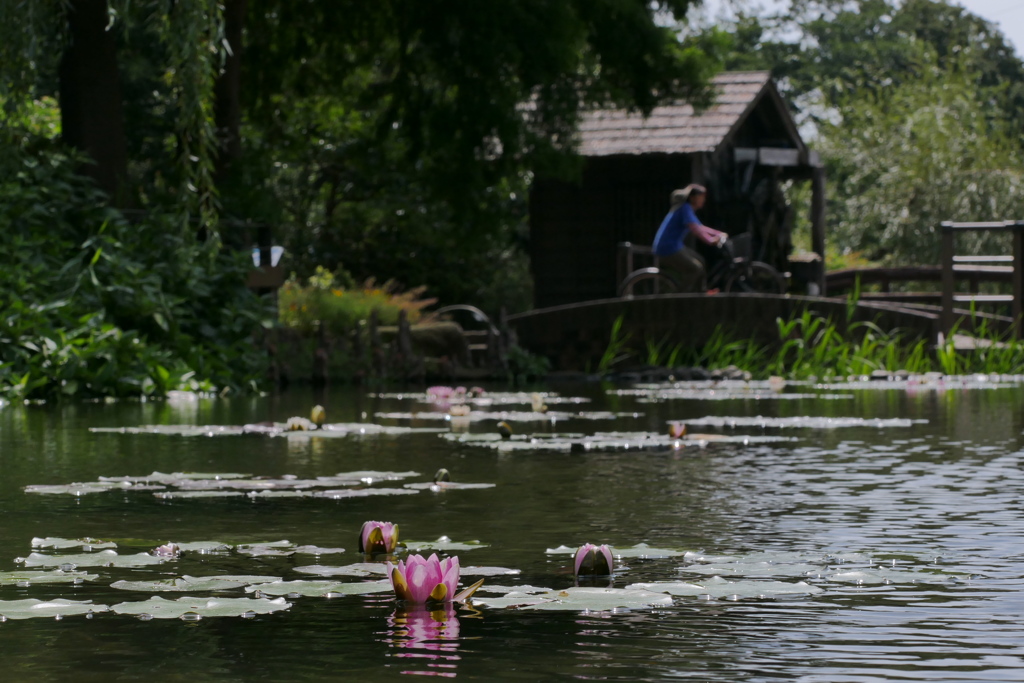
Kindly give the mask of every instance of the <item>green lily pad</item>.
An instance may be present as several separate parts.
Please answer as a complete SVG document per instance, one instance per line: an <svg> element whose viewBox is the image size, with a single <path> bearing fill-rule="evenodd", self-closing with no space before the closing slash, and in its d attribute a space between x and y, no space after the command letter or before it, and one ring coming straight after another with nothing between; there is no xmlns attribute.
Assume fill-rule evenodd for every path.
<svg viewBox="0 0 1024 683"><path fill-rule="evenodd" d="M67 583L77 584L87 581L92 581L98 578L98 574L89 574L85 572L55 570L51 571L22 571L0 572L0 586L9 585L21 585Z"/></svg>
<svg viewBox="0 0 1024 683"><path fill-rule="evenodd" d="M225 553L231 551L234 546L214 541L204 541L202 542L192 542L176 543L181 552L190 552L202 554L208 554Z"/></svg>
<svg viewBox="0 0 1024 683"><path fill-rule="evenodd" d="M805 416L795 417L706 416L701 418L680 420L688 426L710 426L724 428L751 427L789 429L799 428L808 429L835 429L857 427L882 428L896 428L909 427L915 424L926 424L928 420L915 420L899 418L822 417Z"/></svg>
<svg viewBox="0 0 1024 683"><path fill-rule="evenodd" d="M313 491L279 490L264 490L262 491L251 491L245 494L248 498L255 499L282 498L309 498L313 497Z"/></svg>
<svg viewBox="0 0 1024 683"><path fill-rule="evenodd" d="M337 500L341 499L366 497L375 496L386 496L416 494L420 492L414 490L390 488L381 488L377 489L369 488L364 489L346 489L319 491L313 493L313 497Z"/></svg>
<svg viewBox="0 0 1024 683"><path fill-rule="evenodd" d="M218 576L196 577L186 575L181 577L154 581L118 581L110 585L115 589L148 592L200 592L238 589L253 584L280 581L280 577L264 576L226 575Z"/></svg>
<svg viewBox="0 0 1024 683"><path fill-rule="evenodd" d="M510 576L520 574L522 570L503 567L481 566L465 566L460 568L460 575L465 576Z"/></svg>
<svg viewBox="0 0 1024 683"><path fill-rule="evenodd" d="M626 588L667 593L676 596L709 596L713 598L739 599L750 598L760 599L784 595L796 595L822 593L823 589L803 582L791 583L776 581L743 580L739 581L730 581L714 575L699 584L680 582L660 582L631 584Z"/></svg>
<svg viewBox="0 0 1024 683"><path fill-rule="evenodd" d="M30 485L23 488L26 493L32 493L52 495L72 495L78 497L89 494L106 492L113 489L122 487L118 484L112 483L90 482L80 482L64 485Z"/></svg>
<svg viewBox="0 0 1024 683"><path fill-rule="evenodd" d="M210 498L243 497L244 493L237 491L214 490L212 491L183 491L159 492L152 494L156 497L162 499L177 499Z"/></svg>
<svg viewBox="0 0 1024 683"><path fill-rule="evenodd" d="M236 546L235 550L240 553L253 556L289 556L295 553L295 545L289 541L285 540L280 541L252 543L248 544L240 544Z"/></svg>
<svg viewBox="0 0 1024 683"><path fill-rule="evenodd" d="M446 536L442 536L434 541L409 541L401 543L406 549L414 551L432 550L445 552L452 551L465 551L489 547L477 541L461 542L455 542Z"/></svg>
<svg viewBox="0 0 1024 683"><path fill-rule="evenodd" d="M80 615L89 615L110 610L106 605L94 604L90 601L81 601L58 599L47 601L43 601L36 599L22 599L24 600L0 601L0 621L5 621L9 619L17 620L33 618L51 618L60 619L67 616Z"/></svg>
<svg viewBox="0 0 1024 683"><path fill-rule="evenodd" d="M576 412L554 411L543 412L525 411L498 411L494 412L473 410L467 415L457 417L472 422L489 420L513 422L553 422L568 420L588 420L597 421L640 417L642 413L618 413L606 411L584 411ZM374 416L382 419L401 420L451 421L452 417L448 412L424 412L416 413L408 412L378 412Z"/></svg>
<svg viewBox="0 0 1024 683"><path fill-rule="evenodd" d="M299 566L295 568L296 572L328 577L333 576L342 576L363 577L379 575L382 576L386 575L386 565L382 563L353 563L355 564L337 567L318 565Z"/></svg>
<svg viewBox="0 0 1024 683"><path fill-rule="evenodd" d="M712 443L734 443L743 445L792 441L791 437L758 435L754 436L746 435L697 434L678 439L665 435L648 432L599 432L592 435L534 435L518 434L504 439L498 434L477 435L465 434L442 435L442 437L455 442L486 447L502 452L526 451L576 453L640 450L662 451L692 447L705 447Z"/></svg>
<svg viewBox="0 0 1024 683"><path fill-rule="evenodd" d="M684 556L686 552L670 549L652 547L641 543L629 548L613 547L609 546L614 556L620 558L653 559L661 559ZM577 551L578 547L570 547L563 545L556 548L547 549L545 554L556 554L573 555Z"/></svg>
<svg viewBox="0 0 1024 683"><path fill-rule="evenodd" d="M252 476L248 474L232 473L187 473L177 472L168 474L155 471L150 474L137 477L126 476L120 477L99 477L100 482L158 483L177 486L181 481L204 480L221 480L244 479Z"/></svg>
<svg viewBox="0 0 1024 683"><path fill-rule="evenodd" d="M797 393L780 392L778 386L773 386L769 381L734 381L727 380L712 382L702 381L653 384L637 384L633 388L610 390L606 393L611 395L636 397L641 402L660 402L668 400L700 400L711 401L734 400L790 400L813 399L829 400L852 399L853 394Z"/></svg>
<svg viewBox="0 0 1024 683"><path fill-rule="evenodd" d="M394 471L381 471L366 470L362 471L358 471L339 473L334 478L359 481L368 484L376 481L395 481L411 477L421 476L419 472L411 471L400 472Z"/></svg>
<svg viewBox="0 0 1024 683"><path fill-rule="evenodd" d="M321 547L313 545L303 545L301 546L297 546L294 550L296 554L315 555L338 554L344 553L346 549L338 547Z"/></svg>
<svg viewBox="0 0 1024 683"><path fill-rule="evenodd" d="M342 583L340 582L307 580L281 581L248 586L245 590L250 593L270 595L282 595L291 597L295 594L313 597L330 597L344 595L359 595L392 591L392 586L389 579L375 581Z"/></svg>
<svg viewBox="0 0 1024 683"><path fill-rule="evenodd" d="M81 548L87 551L112 548L117 548L116 544L112 542L107 542L88 538L73 540L52 537L40 538L32 538L31 545L34 548L62 550L73 548Z"/></svg>
<svg viewBox="0 0 1024 683"><path fill-rule="evenodd" d="M529 585L509 586L497 585L485 583L478 590L479 593L492 593L500 595L507 595L512 593L526 595L531 595L551 592L552 589L545 587L541 587ZM474 598L474 602L478 601Z"/></svg>
<svg viewBox="0 0 1024 683"><path fill-rule="evenodd" d="M511 592L501 597L474 597L472 601L475 606L539 610L600 612L668 606L672 605L672 598L664 593L652 592L644 590L588 587L574 587L562 590L536 594L530 594Z"/></svg>
<svg viewBox="0 0 1024 683"><path fill-rule="evenodd" d="M155 595L146 601L121 603L110 608L114 613L135 615L146 618L195 620L208 617L249 617L289 609L292 605L284 599L223 598L184 597L171 601Z"/></svg>
<svg viewBox="0 0 1024 683"><path fill-rule="evenodd" d="M488 483L465 483L461 481L421 481L417 483L407 483L405 488L411 488L415 490L432 490L435 494L444 490L456 490L470 488L493 488L498 484Z"/></svg>
<svg viewBox="0 0 1024 683"><path fill-rule="evenodd" d="M26 558L24 563L26 567L63 567L67 565L77 567L137 567L154 565L163 563L172 558L151 555L147 553L142 553L127 555L119 555L116 551L108 549L93 553L54 556L37 553L32 553Z"/></svg>
<svg viewBox="0 0 1024 683"><path fill-rule="evenodd" d="M697 564L680 567L681 572L701 575L716 576L801 576L822 570L822 566L802 563L784 564L769 562L736 562L732 563Z"/></svg>

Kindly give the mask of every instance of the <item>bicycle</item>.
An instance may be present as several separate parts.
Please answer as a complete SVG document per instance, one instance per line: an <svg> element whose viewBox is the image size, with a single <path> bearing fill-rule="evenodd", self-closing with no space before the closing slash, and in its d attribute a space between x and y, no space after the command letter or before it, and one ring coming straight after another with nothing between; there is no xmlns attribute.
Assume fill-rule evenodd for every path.
<svg viewBox="0 0 1024 683"><path fill-rule="evenodd" d="M769 264L750 259L750 234L743 234L729 239L719 247L722 253L709 270L707 280L709 289L717 289L729 293L760 293L781 294L786 291L785 277ZM675 276L656 267L648 267L635 270L628 274L619 285L618 294L620 298L666 293L677 293L682 290Z"/></svg>

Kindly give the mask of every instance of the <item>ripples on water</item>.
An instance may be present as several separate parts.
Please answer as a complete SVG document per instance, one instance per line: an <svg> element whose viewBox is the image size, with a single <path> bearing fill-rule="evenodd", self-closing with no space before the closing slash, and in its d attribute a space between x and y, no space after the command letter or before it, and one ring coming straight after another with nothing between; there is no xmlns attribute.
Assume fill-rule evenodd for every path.
<svg viewBox="0 0 1024 683"><path fill-rule="evenodd" d="M478 610L403 613L388 595L297 600L288 612L248 619L208 619L192 623L136 620L112 615L0 623L0 659L9 680L50 679L101 680L392 680L406 673L489 680L914 681L1024 680L1024 545L1021 390L1009 389L909 396L901 392L856 392L853 401L738 401L645 403L575 387L596 400L587 408L645 413L613 424L615 429L663 431L666 420L713 415L900 417L928 420L905 428L785 431L799 440L775 445L724 444L676 452L502 453L444 442L431 434L291 443L283 439L182 438L88 433L87 427L163 423L234 424L306 413L313 402L324 402L332 419L350 421L379 410L408 409L408 402L370 399L353 391L318 397L297 392L274 399L208 402L193 406L77 406L49 409L4 408L0 415L0 571L28 552L32 536L292 542L349 547L341 563L355 561L354 538L364 518L397 521L408 539L479 539L490 547L463 554L463 563L518 567L522 576L492 581L567 588L566 557L545 555L545 548L591 541L623 546L643 542L722 555L793 551L822 559L820 576L881 566L897 577L891 583L829 580L797 574L775 578L810 581L826 590L809 598L769 600L677 600L671 608L615 614ZM160 501L140 494L96 494L79 499L25 495L22 486L162 471L235 471L263 475L321 476L354 469L415 469L427 475L442 465L461 481L495 482L497 489L347 501L244 500ZM0 601L34 596L90 599L108 604L149 597L106 588L118 572L112 569L99 583L76 587L0 587ZM679 573L679 560L627 561L614 584L701 578ZM179 564L132 572L136 579L227 571L226 560L184 558ZM309 559L261 558L245 566L248 572L285 576ZM580 422L558 427L588 433L612 427Z"/></svg>

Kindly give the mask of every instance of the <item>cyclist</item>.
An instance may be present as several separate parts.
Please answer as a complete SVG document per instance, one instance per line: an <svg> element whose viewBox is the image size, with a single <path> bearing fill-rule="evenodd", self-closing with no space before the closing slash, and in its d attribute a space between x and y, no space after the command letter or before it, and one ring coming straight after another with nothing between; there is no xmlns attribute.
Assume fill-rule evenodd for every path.
<svg viewBox="0 0 1024 683"><path fill-rule="evenodd" d="M728 237L726 233L703 225L694 213L704 206L707 195L706 187L696 184L690 184L685 188L673 191L670 198L671 206L654 239L653 252L659 259L662 266L676 270L681 276L681 291L706 292L707 288L706 280L707 270L704 259L693 249L685 246L684 240L690 232L699 240L710 245L722 245Z"/></svg>

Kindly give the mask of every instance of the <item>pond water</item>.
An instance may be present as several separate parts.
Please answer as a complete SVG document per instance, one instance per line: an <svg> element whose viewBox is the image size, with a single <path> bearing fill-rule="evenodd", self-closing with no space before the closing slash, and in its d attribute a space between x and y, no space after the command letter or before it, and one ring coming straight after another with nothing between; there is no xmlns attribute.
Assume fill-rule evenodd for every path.
<svg viewBox="0 0 1024 683"><path fill-rule="evenodd" d="M550 403L549 410L566 418L509 421L516 434L627 432L667 433L669 420L701 421L690 433L786 437L777 441L731 440L637 448L634 435L569 450L497 449L428 432L320 437L247 435L197 436L93 431L89 428L153 425L235 425L307 414L314 403L325 405L329 423L371 422L448 430L448 421L396 417L403 412L431 410L430 404L348 388L320 393L298 390L278 397L0 408L0 573L26 568L15 559L84 552L31 547L33 538L110 539L120 556L149 551L161 543L215 541L230 545L283 541L346 552L320 554L186 553L158 564L136 567L77 567L98 577L78 584L0 584L0 615L7 601L69 599L111 606L157 594L111 588L115 580L150 581L184 576L257 575L291 580L324 578L295 571L298 566L358 564L357 533L364 519L399 522L403 541L478 541L483 547L455 552L463 564L517 568L517 575L487 577L487 586L572 587L571 557L546 551L593 541L625 549L639 543L689 553L662 559L622 558L611 582L614 587L682 581L710 592L724 580L737 583L708 596L674 596L656 608L606 611L509 609L461 606L445 611L405 613L388 592L330 597L284 597L291 607L249 618L147 619L117 613L0 622L0 662L5 680L389 680L419 674L483 680L960 681L1024 679L1024 443L1021 387L955 389L786 387L804 398L776 399L769 392L702 400L699 386L659 393L586 385L544 387L562 396L593 399L587 403ZM494 483L495 487L341 499L248 497L160 498L148 490L111 490L79 496L26 493L25 487L172 472L231 473L309 479L362 470L420 473L370 488L428 481L443 466L456 482ZM870 418L839 423L701 420L717 416ZM807 591L762 598L751 581L808 585ZM497 406L484 418L460 423L471 434L496 432ZM254 597L239 588L222 592L160 593L166 599L188 596ZM573 418L580 411L605 411L618 417ZM531 411L530 405L506 405L501 411Z"/></svg>

